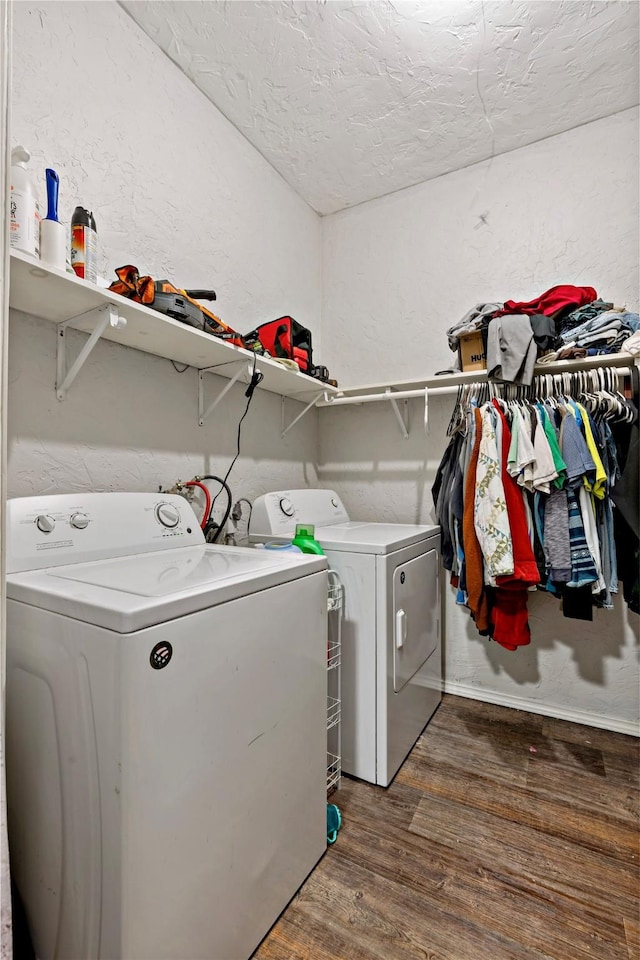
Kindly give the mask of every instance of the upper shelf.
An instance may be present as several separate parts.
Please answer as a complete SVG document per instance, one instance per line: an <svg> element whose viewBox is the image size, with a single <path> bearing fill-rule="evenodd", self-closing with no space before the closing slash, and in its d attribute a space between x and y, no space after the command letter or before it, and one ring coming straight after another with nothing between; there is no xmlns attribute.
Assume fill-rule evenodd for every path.
<svg viewBox="0 0 640 960"><path fill-rule="evenodd" d="M91 334L96 320L81 317L87 312L110 304L115 305L119 315L128 321L123 328L107 326L102 334L102 338L157 356L200 369L208 369L227 378L233 377L241 360L253 364L253 352L236 347L142 305L69 274L35 261L19 252L12 251L10 269L10 307L56 323L68 322L68 326ZM257 355L256 368L265 376L259 387L276 394L304 401L323 394L333 394L337 389L301 373L289 370L270 358Z"/></svg>
<svg viewBox="0 0 640 960"><path fill-rule="evenodd" d="M123 327L106 326L101 335L105 339L202 370L210 370L230 380L237 374L239 362L253 363L254 354L182 323L135 302L69 274L36 262L19 252L11 251L10 306L14 309L89 333L95 328L95 318L82 315L111 303L128 323ZM486 371L482 370L416 379L353 386L339 389L303 374L286 369L271 358L256 356L256 368L265 376L259 387L274 393L309 403L318 398L318 407L372 399L397 399L426 390L440 393L457 385L486 379ZM535 374L568 372L603 366L627 366L634 363L634 358L626 354L617 354L536 365ZM248 379L248 366L242 378Z"/></svg>

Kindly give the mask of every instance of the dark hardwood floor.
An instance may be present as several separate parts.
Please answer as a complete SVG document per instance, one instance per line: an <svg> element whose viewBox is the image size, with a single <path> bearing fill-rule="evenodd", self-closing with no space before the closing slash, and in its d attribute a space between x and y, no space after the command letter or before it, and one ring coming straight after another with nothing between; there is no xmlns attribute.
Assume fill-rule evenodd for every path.
<svg viewBox="0 0 640 960"><path fill-rule="evenodd" d="M572 960L636 960L640 959L639 881L639 747L635 738L446 695L442 704L388 790L345 778L334 797L345 818L339 837L253 956L257 960Z"/></svg>

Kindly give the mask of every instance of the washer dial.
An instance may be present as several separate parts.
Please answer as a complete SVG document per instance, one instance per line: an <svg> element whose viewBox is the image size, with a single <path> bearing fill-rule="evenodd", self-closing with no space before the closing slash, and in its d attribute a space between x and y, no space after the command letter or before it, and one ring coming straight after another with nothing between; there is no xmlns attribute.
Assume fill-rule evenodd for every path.
<svg viewBox="0 0 640 960"><path fill-rule="evenodd" d="M74 513L70 518L70 524L73 528L81 530L86 528L89 523L89 519L86 514L80 513Z"/></svg>
<svg viewBox="0 0 640 960"><path fill-rule="evenodd" d="M47 534L52 533L55 528L55 521L50 515L38 515L35 522L38 530L43 533Z"/></svg>
<svg viewBox="0 0 640 960"><path fill-rule="evenodd" d="M282 497L279 501L279 506L283 514L289 517L293 516L295 511L294 507L290 499L286 497Z"/></svg>
<svg viewBox="0 0 640 960"><path fill-rule="evenodd" d="M180 514L178 510L173 504L166 502L161 502L156 506L155 511L156 518L164 527L171 528L175 528L178 524L180 520Z"/></svg>

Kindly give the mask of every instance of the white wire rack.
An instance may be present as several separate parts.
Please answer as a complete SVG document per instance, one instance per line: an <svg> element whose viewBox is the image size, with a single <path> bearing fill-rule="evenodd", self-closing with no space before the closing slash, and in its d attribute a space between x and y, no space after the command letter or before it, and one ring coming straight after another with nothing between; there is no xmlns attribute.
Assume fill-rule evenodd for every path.
<svg viewBox="0 0 640 960"><path fill-rule="evenodd" d="M340 723L341 709L341 703L338 699L328 696L327 699L327 732Z"/></svg>
<svg viewBox="0 0 640 960"><path fill-rule="evenodd" d="M327 752L327 792L330 793L334 791L339 785L341 777L341 757Z"/></svg>
<svg viewBox="0 0 640 960"><path fill-rule="evenodd" d="M329 570L329 581L327 602L328 616L327 671L327 794L338 788L341 776L341 636L343 609L344 589L336 571Z"/></svg>
<svg viewBox="0 0 640 960"><path fill-rule="evenodd" d="M328 644L327 665L328 672L329 671L337 669L341 664L341 643L336 640L329 640Z"/></svg>
<svg viewBox="0 0 640 960"><path fill-rule="evenodd" d="M328 603L328 612L342 609L344 589L340 581L337 573L333 570L329 570Z"/></svg>

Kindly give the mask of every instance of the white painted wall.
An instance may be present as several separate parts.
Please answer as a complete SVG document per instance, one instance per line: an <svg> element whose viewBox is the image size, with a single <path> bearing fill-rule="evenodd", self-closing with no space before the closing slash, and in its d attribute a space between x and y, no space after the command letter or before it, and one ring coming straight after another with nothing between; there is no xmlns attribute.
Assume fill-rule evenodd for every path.
<svg viewBox="0 0 640 960"><path fill-rule="evenodd" d="M241 332L288 312L319 335L321 280L321 224L319 218L114 2L15 4L12 142L22 142L33 152L35 169L44 187L44 166L54 166L61 178L61 219L68 221L76 203L93 209L98 227L101 274L112 277L114 267L130 262L156 277L169 277L183 286L214 286L219 296L213 310ZM196 426L196 371L177 374L169 362L107 343L100 343L63 404L54 399L55 338L53 325L15 313L11 318L9 409L9 496L82 489L144 490L206 472L223 475L235 452L237 421L245 406L244 389L236 385L203 428ZM314 483L318 418L312 413L280 441L280 398L258 389L242 429L242 454L230 478L234 495L252 497L273 487ZM210 393L227 382L211 376Z"/></svg>
<svg viewBox="0 0 640 960"><path fill-rule="evenodd" d="M477 302L509 299L528 300L557 283L589 284L605 297L637 308L639 293L638 206L638 109L635 108L323 219L323 360L342 386L429 375L452 364L454 359L443 333Z"/></svg>
<svg viewBox="0 0 640 960"><path fill-rule="evenodd" d="M323 220L323 360L343 385L424 377L452 364L453 357L444 332L477 301L509 298L528 299L561 282L592 285L605 297L638 310L638 110L630 110ZM457 608L447 587L445 680L450 691L628 731L639 716L638 619L618 600L615 612L597 611L593 625L563 619L553 599L536 595L530 604L533 641L530 647L512 654L478 636L465 610ZM409 441L402 440L391 408L382 403L322 410L320 424L319 484L337 489L354 518L432 523L431 484L446 442L446 427L453 405L453 398L431 398L429 436L422 429L423 408L417 400L410 403L412 426Z"/></svg>

